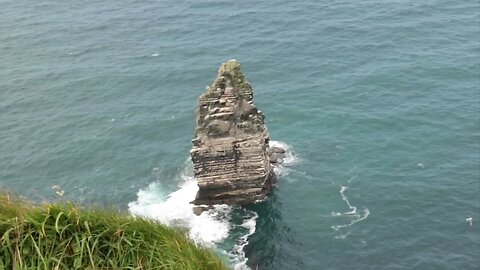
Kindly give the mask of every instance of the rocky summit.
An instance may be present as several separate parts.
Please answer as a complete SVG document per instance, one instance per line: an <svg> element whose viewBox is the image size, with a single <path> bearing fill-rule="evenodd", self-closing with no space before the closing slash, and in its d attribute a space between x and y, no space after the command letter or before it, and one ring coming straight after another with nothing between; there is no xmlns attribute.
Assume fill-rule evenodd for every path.
<svg viewBox="0 0 480 270"><path fill-rule="evenodd" d="M199 190L193 203L197 205L232 204L246 204L264 199L272 190L276 177L271 163L277 164L282 155L282 151L269 148L269 136L264 120L264 114L253 105L253 92L250 83L246 81L238 62L233 59L220 66L217 77L204 94L200 96L198 109L196 113L196 128L195 137L192 141L193 147L190 152L194 167L194 173L198 183ZM274 161L269 159L275 154Z"/></svg>

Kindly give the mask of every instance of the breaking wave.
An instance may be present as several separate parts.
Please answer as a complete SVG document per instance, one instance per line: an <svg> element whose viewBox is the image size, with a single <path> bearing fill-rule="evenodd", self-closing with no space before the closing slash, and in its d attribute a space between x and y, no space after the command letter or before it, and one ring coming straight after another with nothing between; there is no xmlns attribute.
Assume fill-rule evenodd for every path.
<svg viewBox="0 0 480 270"><path fill-rule="evenodd" d="M170 193L166 192L166 188L160 182L154 182L137 193L138 200L128 203L129 211L132 215L155 220L167 225L182 227L188 230L189 237L197 243L206 246L219 248L229 259L235 270L248 270L246 254L243 248L249 243L248 238L255 233L258 213L237 206L217 205L197 216L193 211L193 204L189 203L195 199L198 188L193 172L191 161L187 160L183 171L179 177L178 189ZM296 162L296 157L286 143L271 140L270 145L281 147L286 150L286 156L282 165L275 167L275 171L279 177L288 175L289 170L288 166Z"/></svg>
<svg viewBox="0 0 480 270"><path fill-rule="evenodd" d="M223 218L228 215L231 209L227 206L221 205L217 206L213 209L204 212L198 216L193 213L193 205L189 203L195 198L198 187L193 177L185 177L185 181L181 183L178 190L171 193L165 199L162 195L161 186L157 183L152 183L146 189L140 190L137 194L139 200L129 203L129 211L134 215L156 220L164 224L187 228L189 231L189 236L196 242L203 245L212 246L216 243L224 239L228 236L229 226L228 221Z"/></svg>
<svg viewBox="0 0 480 270"><path fill-rule="evenodd" d="M298 162L299 158L298 157L293 151L290 145L286 144L285 142L277 141L270 141L269 144L272 147L278 147L284 149L285 149L285 157L282 163L277 166L273 167L275 172L278 177L284 177L288 175L291 171L292 170L290 166Z"/></svg>

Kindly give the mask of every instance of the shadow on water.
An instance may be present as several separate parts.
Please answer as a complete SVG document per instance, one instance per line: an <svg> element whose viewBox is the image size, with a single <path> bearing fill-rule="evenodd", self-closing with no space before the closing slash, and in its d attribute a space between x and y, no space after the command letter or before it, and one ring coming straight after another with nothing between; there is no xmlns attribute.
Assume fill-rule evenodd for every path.
<svg viewBox="0 0 480 270"><path fill-rule="evenodd" d="M294 238L295 231L290 228L282 219L282 207L281 203L277 198L277 194L272 194L268 199L260 203L247 206L247 210L255 211L258 215L255 233L248 238L249 243L245 248L245 252L248 259L247 265L253 270L282 269L301 269L302 263L300 258L292 254L289 249L293 246L298 248L300 245Z"/></svg>

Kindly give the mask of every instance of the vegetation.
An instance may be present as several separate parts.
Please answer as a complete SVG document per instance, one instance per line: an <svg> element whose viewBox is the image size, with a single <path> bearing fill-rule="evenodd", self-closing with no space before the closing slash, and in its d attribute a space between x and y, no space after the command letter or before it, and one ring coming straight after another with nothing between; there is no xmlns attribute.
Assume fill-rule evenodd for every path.
<svg viewBox="0 0 480 270"><path fill-rule="evenodd" d="M252 95L252 88L249 82L245 78L244 74L241 69L240 63L235 60L230 60L220 65L218 72L217 77L209 87L208 87L206 92L201 95L199 99L200 103L207 101L211 98L218 98L217 88L224 88L223 83L224 85L225 81L222 76L228 77L233 85L231 86L238 89L243 96L248 96Z"/></svg>
<svg viewBox="0 0 480 270"><path fill-rule="evenodd" d="M0 193L0 269L167 269L196 270L227 269L224 263L210 251L191 242L180 229L172 228L147 220L128 216L114 211L81 209L71 204L50 204L37 206L17 198L13 198L7 193Z"/></svg>

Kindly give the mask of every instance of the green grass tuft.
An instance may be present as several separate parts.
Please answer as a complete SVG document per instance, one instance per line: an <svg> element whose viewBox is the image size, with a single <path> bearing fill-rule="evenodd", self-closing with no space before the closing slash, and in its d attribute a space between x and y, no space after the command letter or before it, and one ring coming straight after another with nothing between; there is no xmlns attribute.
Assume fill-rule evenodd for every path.
<svg viewBox="0 0 480 270"><path fill-rule="evenodd" d="M0 269L155 269L204 270L228 269L224 262L206 248L198 246L188 239L184 231L147 220L133 217L110 210L81 209L72 204L52 204L36 206L17 198L13 198L7 193L0 193Z"/></svg>

